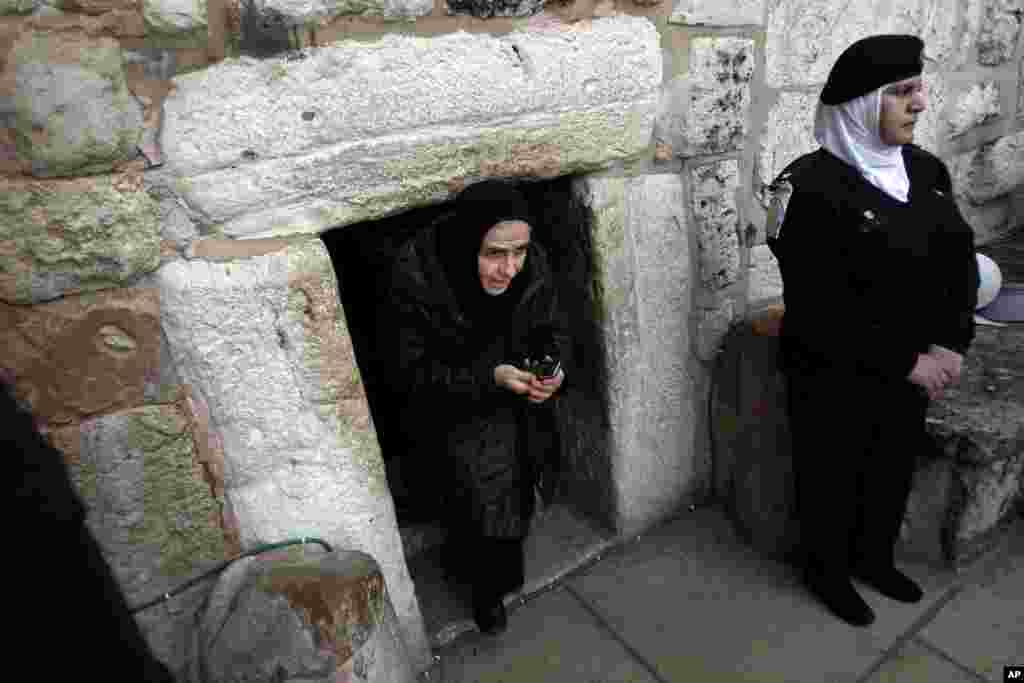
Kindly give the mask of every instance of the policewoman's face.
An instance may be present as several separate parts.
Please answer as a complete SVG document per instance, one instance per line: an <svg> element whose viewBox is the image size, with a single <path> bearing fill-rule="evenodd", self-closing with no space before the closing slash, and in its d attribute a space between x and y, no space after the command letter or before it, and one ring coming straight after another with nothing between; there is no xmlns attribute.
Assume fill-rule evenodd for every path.
<svg viewBox="0 0 1024 683"><path fill-rule="evenodd" d="M481 285L488 294L499 295L505 291L524 266L530 237L530 225L523 221L503 221L491 227L485 235L478 256L478 266Z"/></svg>
<svg viewBox="0 0 1024 683"><path fill-rule="evenodd" d="M913 142L915 127L920 115L927 107L922 78L918 76L895 83L884 89L881 96L880 133L881 140L888 145L901 145Z"/></svg>

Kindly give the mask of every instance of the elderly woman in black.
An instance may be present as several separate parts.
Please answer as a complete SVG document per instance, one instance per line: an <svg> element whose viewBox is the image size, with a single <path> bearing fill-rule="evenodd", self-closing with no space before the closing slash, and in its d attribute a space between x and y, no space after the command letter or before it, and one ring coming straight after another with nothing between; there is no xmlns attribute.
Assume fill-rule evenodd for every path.
<svg viewBox="0 0 1024 683"><path fill-rule="evenodd" d="M927 105L922 84L923 42L913 35L880 35L854 42L837 60L822 91L816 114L815 135L822 148L796 160L772 183L773 201L769 221L769 245L778 258L784 285L785 312L781 331L781 363L786 376L806 585L833 613L850 624L864 626L874 621L873 611L850 583L853 576L892 599L914 603L923 596L918 584L894 567L894 549L912 479L915 456L929 445L925 428L926 405L959 377L963 357L973 338L978 279L972 232L954 204L950 175L940 159L912 144L915 125Z"/></svg>
<svg viewBox="0 0 1024 683"><path fill-rule="evenodd" d="M404 245L396 257L393 284L398 330L396 389L407 395L407 415L414 423L425 451L419 457L435 458L444 501L442 514L448 537L443 551L447 574L471 587L474 618L482 632L500 632L507 624L502 598L523 584L523 544L535 506L535 488L542 477L549 481L555 469L550 457L553 448L551 398L563 384L569 351L567 330L557 307L552 279L545 252L532 236L535 220L524 197L511 185L494 180L471 185L456 199L454 215L433 224ZM547 356L562 367L526 368L526 359L540 361Z"/></svg>

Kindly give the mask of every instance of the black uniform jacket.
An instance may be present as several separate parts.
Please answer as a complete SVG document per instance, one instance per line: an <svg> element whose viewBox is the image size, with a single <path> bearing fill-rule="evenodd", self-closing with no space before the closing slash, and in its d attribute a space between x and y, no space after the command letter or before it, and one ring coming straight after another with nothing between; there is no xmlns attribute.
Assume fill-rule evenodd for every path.
<svg viewBox="0 0 1024 683"><path fill-rule="evenodd" d="M393 375L393 389L406 395L405 424L417 432L418 452L409 456L436 458L445 493L445 516L474 532L488 536L511 538L525 536L534 502L534 485L542 469L557 470L547 459L553 448L552 399L537 406L495 383L493 371L500 363L522 367L531 335L546 329L557 347L567 377L571 376L569 335L558 305L545 251L535 241L529 244L525 265L517 276L528 280L505 334L492 335L478 329L461 313L437 255L437 227L431 226L406 243L396 255L392 284L393 305L396 311L398 367Z"/></svg>
<svg viewBox="0 0 1024 683"><path fill-rule="evenodd" d="M771 187L778 195L792 189L777 236L769 235L768 245L778 259L783 280L785 309L780 343L782 368L789 372L815 373L831 370L892 380L906 378L919 355L934 344L965 353L974 336L974 312L979 281L972 230L962 217L953 198L950 175L941 160L917 146L905 145L902 150L910 182L909 202L900 203L866 181L855 169L822 148L791 163Z"/></svg>

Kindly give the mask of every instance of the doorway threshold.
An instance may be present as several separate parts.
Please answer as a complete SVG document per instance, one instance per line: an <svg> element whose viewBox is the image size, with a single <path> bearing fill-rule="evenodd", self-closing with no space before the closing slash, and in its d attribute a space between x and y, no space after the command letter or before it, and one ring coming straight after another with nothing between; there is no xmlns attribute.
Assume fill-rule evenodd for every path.
<svg viewBox="0 0 1024 683"><path fill-rule="evenodd" d="M521 590L506 597L505 602L510 612L533 596L544 591L570 573L595 561L616 543L616 536L577 515L566 505L554 504L539 512L534 518L531 531L525 545L525 583ZM408 563L431 647L436 650L450 643L464 633L476 630L467 599L458 594L446 580L441 569L439 545L433 545L411 558Z"/></svg>

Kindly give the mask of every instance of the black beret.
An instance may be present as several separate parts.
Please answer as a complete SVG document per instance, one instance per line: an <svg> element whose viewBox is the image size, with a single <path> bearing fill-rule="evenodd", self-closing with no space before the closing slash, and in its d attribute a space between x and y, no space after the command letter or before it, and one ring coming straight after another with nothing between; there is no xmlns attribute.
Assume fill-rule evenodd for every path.
<svg viewBox="0 0 1024 683"><path fill-rule="evenodd" d="M827 105L838 105L871 92L884 85L916 76L922 73L924 43L919 37L911 35L876 35L859 40L848 47L835 62L820 96L821 102Z"/></svg>

